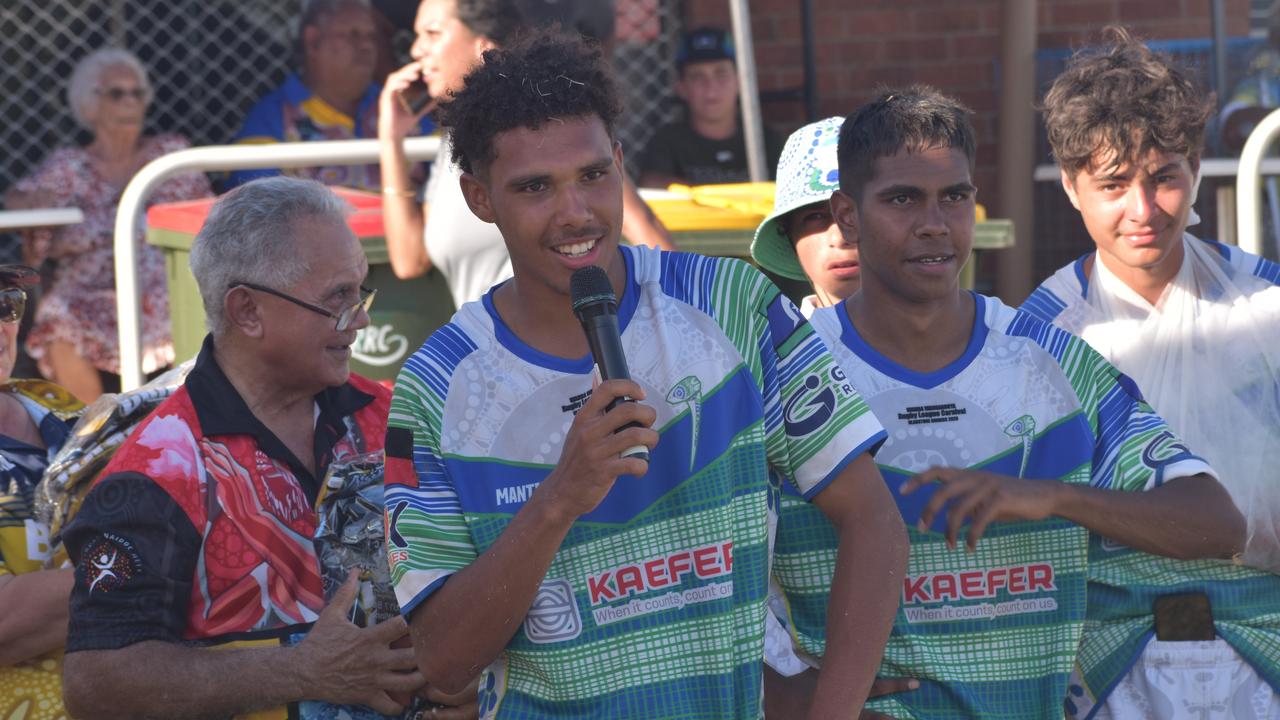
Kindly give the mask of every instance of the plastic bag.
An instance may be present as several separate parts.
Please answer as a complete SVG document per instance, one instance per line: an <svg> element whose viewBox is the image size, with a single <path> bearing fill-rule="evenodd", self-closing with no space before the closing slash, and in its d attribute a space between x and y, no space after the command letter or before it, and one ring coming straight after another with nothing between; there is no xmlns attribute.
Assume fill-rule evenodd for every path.
<svg viewBox="0 0 1280 720"><path fill-rule="evenodd" d="M1147 400L1194 452L1209 461L1249 524L1244 563L1280 574L1280 410L1280 287L1234 267L1209 245L1187 234L1183 240L1185 258L1182 267L1154 306L1142 299L1098 261L1094 261L1087 302L1072 305L1055 322L1083 338L1138 384Z"/></svg>
<svg viewBox="0 0 1280 720"><path fill-rule="evenodd" d="M314 540L326 598L331 598L354 568L361 571L361 585L351 619L357 625L367 627L398 616L400 611L391 582L386 552L384 525L384 454L379 451L349 457L330 465L325 477L325 493L319 504L319 522Z"/></svg>
<svg viewBox="0 0 1280 720"><path fill-rule="evenodd" d="M387 558L384 518L384 453L379 451L349 457L330 465L325 477L325 493L319 504L319 522L314 540L326 598L331 598L353 569L360 570L360 586L350 619L359 626L368 627L401 615L391 581ZM405 720L417 720L432 717L432 708L445 708L416 697L399 717Z"/></svg>

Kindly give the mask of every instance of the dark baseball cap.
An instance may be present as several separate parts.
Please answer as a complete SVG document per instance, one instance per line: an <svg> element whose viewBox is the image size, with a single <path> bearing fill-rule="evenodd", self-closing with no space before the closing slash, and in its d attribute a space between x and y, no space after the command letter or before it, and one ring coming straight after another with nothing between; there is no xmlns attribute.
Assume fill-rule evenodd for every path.
<svg viewBox="0 0 1280 720"><path fill-rule="evenodd" d="M723 60L736 60L734 43L731 35L726 30L710 27L701 27L683 34L677 54L676 63L678 69L682 69L689 63Z"/></svg>

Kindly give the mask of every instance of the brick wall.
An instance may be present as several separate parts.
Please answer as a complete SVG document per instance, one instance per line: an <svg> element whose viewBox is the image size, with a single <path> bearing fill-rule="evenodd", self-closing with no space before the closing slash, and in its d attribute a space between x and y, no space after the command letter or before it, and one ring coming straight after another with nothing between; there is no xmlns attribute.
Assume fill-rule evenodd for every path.
<svg viewBox="0 0 1280 720"><path fill-rule="evenodd" d="M998 212L998 185L995 171L999 94L997 68L1001 47L1002 0L814 0L818 103L821 116L845 114L868 98L877 84L928 82L961 99L975 111L974 121L980 145L976 177L981 199ZM1078 47L1096 38L1104 24L1120 22L1148 39L1211 37L1210 0L1039 0L1039 48ZM764 91L799 87L802 83L802 39L798 0L750 0L760 89ZM686 27L707 24L729 27L727 0L684 0ZM798 103L771 103L764 108L766 122L788 132L804 121L803 109ZM1248 34L1248 0L1227 0L1228 35Z"/></svg>

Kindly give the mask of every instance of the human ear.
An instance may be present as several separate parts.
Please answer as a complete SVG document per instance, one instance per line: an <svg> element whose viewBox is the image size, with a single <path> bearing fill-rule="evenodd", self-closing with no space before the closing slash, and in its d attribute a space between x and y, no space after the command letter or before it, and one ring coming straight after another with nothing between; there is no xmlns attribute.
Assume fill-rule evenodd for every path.
<svg viewBox="0 0 1280 720"><path fill-rule="evenodd" d="M859 236L859 216L856 202L841 188L832 193L830 200L830 207L833 218L847 242L857 244Z"/></svg>
<svg viewBox="0 0 1280 720"><path fill-rule="evenodd" d="M1069 175L1065 168L1060 171L1063 188L1072 204L1079 212L1080 206L1074 180Z"/></svg>
<svg viewBox="0 0 1280 720"><path fill-rule="evenodd" d="M460 187L466 203L473 213L481 220L488 223L496 223L496 215L493 210L491 199L487 185L473 173L463 173L460 177Z"/></svg>
<svg viewBox="0 0 1280 720"><path fill-rule="evenodd" d="M224 296L224 314L227 325L236 328L244 335L254 338L260 338L266 333L260 306L256 301L253 295L246 287L235 287L228 290Z"/></svg>

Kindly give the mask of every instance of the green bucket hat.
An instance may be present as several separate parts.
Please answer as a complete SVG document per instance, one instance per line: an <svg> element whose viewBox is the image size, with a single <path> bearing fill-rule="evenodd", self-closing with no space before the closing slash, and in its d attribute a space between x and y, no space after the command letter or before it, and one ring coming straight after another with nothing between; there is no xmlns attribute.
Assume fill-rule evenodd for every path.
<svg viewBox="0 0 1280 720"><path fill-rule="evenodd" d="M818 202L827 201L839 185L837 152L839 133L844 118L831 117L800 128L789 137L782 152L777 170L774 208L757 229L750 247L751 255L760 266L783 277L804 281L808 280L799 261L791 240L783 234L779 220L792 210Z"/></svg>

